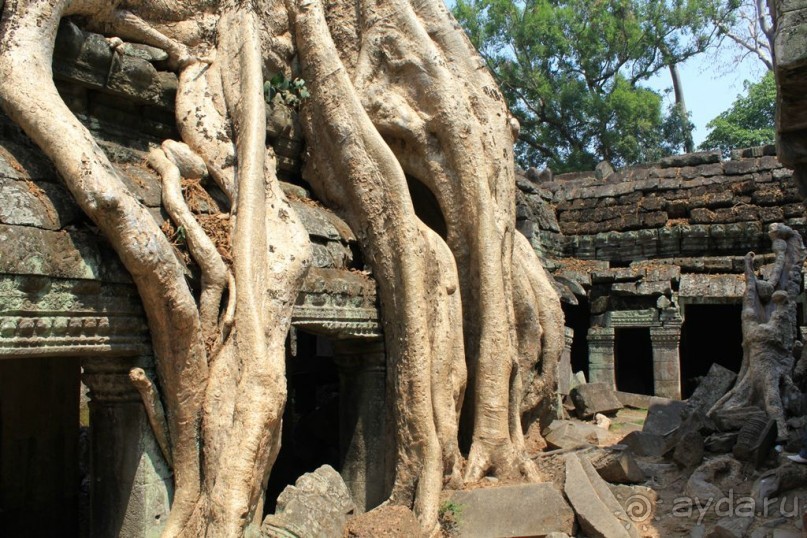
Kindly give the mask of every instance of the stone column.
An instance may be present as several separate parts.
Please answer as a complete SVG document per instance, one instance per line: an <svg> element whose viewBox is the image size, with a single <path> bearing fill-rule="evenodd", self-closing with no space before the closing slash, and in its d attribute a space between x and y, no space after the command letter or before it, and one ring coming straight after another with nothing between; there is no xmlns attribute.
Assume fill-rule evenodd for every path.
<svg viewBox="0 0 807 538"><path fill-rule="evenodd" d="M653 350L654 384L655 395L672 399L681 399L681 381L679 347L681 332L681 324L668 324L661 327L650 327L650 334Z"/></svg>
<svg viewBox="0 0 807 538"><path fill-rule="evenodd" d="M383 340L333 340L334 360L339 372L340 386L340 459L342 463L341 474L347 485L359 510L366 511L376 507L387 498L387 467L386 394L386 358Z"/></svg>
<svg viewBox="0 0 807 538"><path fill-rule="evenodd" d="M172 493L172 474L165 462L147 420L141 399L128 378L129 370L136 366L142 367L150 374L151 358L115 357L93 357L82 360L83 380L90 391L90 537L112 537L142 538L159 536L169 512Z"/></svg>
<svg viewBox="0 0 807 538"><path fill-rule="evenodd" d="M570 393L571 377L573 374L571 360L571 351L574 335L574 330L569 327L564 327L565 343L563 352L557 368L558 392L561 395L566 395Z"/></svg>
<svg viewBox="0 0 807 538"><path fill-rule="evenodd" d="M616 389L615 362L614 348L615 332L613 328L609 327L592 327L588 330L589 360L589 382L594 383L605 383L611 388Z"/></svg>

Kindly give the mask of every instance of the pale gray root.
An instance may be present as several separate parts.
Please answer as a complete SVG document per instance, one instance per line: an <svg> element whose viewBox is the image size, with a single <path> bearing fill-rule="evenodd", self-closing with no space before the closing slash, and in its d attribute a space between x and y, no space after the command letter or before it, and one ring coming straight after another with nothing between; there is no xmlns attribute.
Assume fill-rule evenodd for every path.
<svg viewBox="0 0 807 538"><path fill-rule="evenodd" d="M167 144L168 140L163 146L168 148L173 159L169 159L164 149L153 149L148 156L149 164L162 176L162 203L174 223L185 230L186 241L191 255L201 270L201 290L199 304L200 320L202 327L202 337L210 350L220 338L218 325L221 299L228 280L228 269L212 240L207 235L187 206L182 194L181 181L182 177L177 161L188 171L194 173L200 166L196 163L183 162L192 160L190 149L186 153L182 147L177 144Z"/></svg>
<svg viewBox="0 0 807 538"><path fill-rule="evenodd" d="M142 368L133 368L129 373L130 380L140 395L143 402L148 420L164 458L169 467L173 467L173 460L170 442L170 438L166 419L164 409L157 390L152 381L148 377Z"/></svg>
<svg viewBox="0 0 807 538"><path fill-rule="evenodd" d="M548 275L527 238L520 234L514 234L514 303L516 310L517 329L519 346L519 367L523 385L520 391L524 396L519 410L520 422L525 432L533 421L542 421L541 430L553 419L554 394L557 390L557 368L565 345L564 316L560 304L560 299Z"/></svg>
<svg viewBox="0 0 807 538"><path fill-rule="evenodd" d="M224 162L237 166L238 186L228 180L236 169L223 171L217 179L230 198L238 218L232 233L233 274L222 273L219 255L210 257L212 244L187 210L178 185L181 174L198 177L206 167L183 146L168 141L151 159L166 183L166 204L173 219L189 232L190 251L203 270L203 288L199 307L185 280L185 270L149 212L130 194L95 141L64 104L53 85L50 69L56 30L63 14L83 14L99 26L166 49L185 74L205 68L191 56L210 52L214 44L198 40L211 32L199 32L200 24L186 24L180 15L197 17L207 25L216 20L214 2L202 2L198 10L183 5L126 3L141 10L136 16L117 10L117 3L94 0L18 0L4 3L0 28L0 106L52 160L79 205L106 236L136 283L149 322L169 435L162 435L156 396L136 372L133 380L145 393L144 401L156 434L173 461L175 492L164 536L239 536L262 516L262 492L279 447L281 418L285 401L285 337L291 322L292 308L311 260L310 246L304 228L279 187L271 155L266 156L261 41L256 11L230 4L221 13L221 27L239 30L219 32L216 55L221 61L206 68L231 82L206 85L215 95L191 91L183 95L184 111L196 111L195 102L211 101L220 113L215 145L198 142L194 148L211 169ZM208 333L219 337L210 369L231 373L231 377L210 379L206 338ZM175 17L158 32L146 20L167 13ZM229 300L221 313L221 290L228 281Z"/></svg>
<svg viewBox="0 0 807 538"><path fill-rule="evenodd" d="M464 317L465 345L469 368L470 406L473 410L473 440L464 479L475 482L488 473L509 476L519 473L535 478L533 463L522 453L523 435L511 427L512 408L519 400L518 372L513 371L514 362L503 358L516 356L517 340L513 302L513 256L514 210L513 133L509 115L502 97L480 63L472 69L465 64L479 57L463 40L446 36L462 33L448 14L426 1L411 5L403 0L387 2L362 1L361 24L362 47L355 67L354 82L367 112L407 173L421 181L434 193L449 229L446 241L454 255L458 268ZM540 300L556 301L556 294Z"/></svg>
<svg viewBox="0 0 807 538"><path fill-rule="evenodd" d="M168 526L182 527L199 499L201 488L199 437L202 399L208 373L200 323L195 301L185 281L184 272L170 245L149 213L129 192L93 138L64 104L52 81L51 62L56 31L68 4L66 0L6 1L0 24L0 103L7 115L21 127L52 161L77 203L108 239L136 284L148 319L166 411L173 453L175 495ZM78 2L72 5L73 9L92 7L93 2Z"/></svg>
<svg viewBox="0 0 807 538"><path fill-rule="evenodd" d="M430 305L429 320L431 347L431 388L435 425L442 452L444 484L453 489L458 489L463 485L462 474L463 459L459 447L459 417L462 406L467 380L462 325L462 308L456 267L452 253L441 237L423 223L419 223L420 231L428 251L426 267L427 273L427 289L431 290L429 298Z"/></svg>
<svg viewBox="0 0 807 538"><path fill-rule="evenodd" d="M749 406L756 406L766 411L769 417L776 420L780 439L786 438L788 434L783 394L795 388L792 379L795 361L793 352L797 333L796 302L801 283L801 272L805 257L801 235L783 224L772 224L770 233L776 255L770 282L758 279L754 270L754 253L749 253L745 260L746 289L743 300L742 321L744 357L742 367L735 386L710 409L708 414L712 415L724 409Z"/></svg>
<svg viewBox="0 0 807 538"><path fill-rule="evenodd" d="M205 407L205 465L209 506L201 515L209 536L239 536L249 525L261 523L264 484L276 457L286 396L285 359L285 339L291 323L292 309L310 264L311 249L305 229L283 194L274 172L274 157L266 151L266 127L261 50L260 26L256 13L247 4L243 6L226 7L222 14L218 43L216 57L220 62L223 93L229 115L232 119L238 169L238 184L235 190L237 214L232 240L233 270L238 296L235 308L234 323L229 339L231 350L221 355L233 355L237 377L229 394L223 394L213 382L209 384ZM217 402L223 403L223 411L217 407Z"/></svg>
<svg viewBox="0 0 807 538"><path fill-rule="evenodd" d="M369 119L338 56L319 2L303 0L297 4L291 0L287 4L294 16L294 30L304 75L312 96L304 108L304 129L311 154L305 174L320 198L339 209L357 236L378 283L387 351L393 382L396 442L396 469L391 502L413 506L424 529L429 533L437 527L437 510L442 483L442 456L434 420L431 386L431 358L428 322L429 317L426 260L426 246L419 232L405 177L398 162Z"/></svg>

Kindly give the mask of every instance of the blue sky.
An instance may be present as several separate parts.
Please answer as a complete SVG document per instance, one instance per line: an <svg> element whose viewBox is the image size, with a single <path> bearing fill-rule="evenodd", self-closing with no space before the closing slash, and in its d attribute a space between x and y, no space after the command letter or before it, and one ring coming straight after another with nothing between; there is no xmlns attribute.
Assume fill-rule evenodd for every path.
<svg viewBox="0 0 807 538"><path fill-rule="evenodd" d="M706 125L710 120L729 107L739 94L743 93L743 80L749 80L754 82L760 79L766 70L760 61L748 58L734 66L733 51L728 50L719 54L708 52L692 58L679 67L684 91L685 100L692 121L695 125L694 140L696 146L700 144L708 133ZM663 94L667 104L674 102L671 79L668 71L663 71L646 83L649 87Z"/></svg>

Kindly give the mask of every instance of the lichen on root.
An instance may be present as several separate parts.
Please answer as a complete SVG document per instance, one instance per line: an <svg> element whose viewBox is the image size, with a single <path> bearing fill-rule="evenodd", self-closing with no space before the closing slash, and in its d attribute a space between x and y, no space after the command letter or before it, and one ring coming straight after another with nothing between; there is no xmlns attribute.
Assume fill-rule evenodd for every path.
<svg viewBox="0 0 807 538"><path fill-rule="evenodd" d="M176 2L73 0L6 0L0 21L0 105L53 160L79 205L109 239L138 286L151 329L163 408L161 412L149 381L134 371L155 428L163 431L160 444L172 460L176 492L165 536L235 536L247 532L262 516L263 488L279 448L281 420L286 395L284 344L295 299L311 261L306 232L279 187L265 139L264 72L304 75L310 93L301 110L308 152L305 176L321 200L348 220L377 279L390 372L396 451L395 478L389 501L413 507L425 531L435 530L440 490L493 475L539 479L524 446L522 423L554 391L554 371L563 346L563 318L558 299L530 244L515 232L513 144L518 128L485 66L440 0L335 0L325 6L318 0L203 0ZM149 213L132 197L102 151L56 93L50 70L55 34L61 16L83 14L91 28L165 49L179 74L176 115L183 144L172 140L153 150L149 162L162 177L165 208L176 226L185 229L190 255L202 272L201 289L193 293L185 283L184 268ZM232 258L227 262L182 195L182 181L208 173L229 199L229 242ZM415 180L433 193L445 230L431 230L418 217L408 188ZM468 415L470 444L467 463L460 452L460 414Z"/></svg>

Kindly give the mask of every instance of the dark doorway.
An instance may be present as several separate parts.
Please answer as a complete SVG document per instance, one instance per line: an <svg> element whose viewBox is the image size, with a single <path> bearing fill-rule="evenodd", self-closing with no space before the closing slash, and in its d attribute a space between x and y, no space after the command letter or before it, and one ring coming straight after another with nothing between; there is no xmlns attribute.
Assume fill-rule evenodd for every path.
<svg viewBox="0 0 807 538"><path fill-rule="evenodd" d="M561 303L565 318L565 325L571 328L574 332L573 340L571 350L571 364L573 373L583 371L588 381L589 377L589 360L587 334L590 327L590 307L587 298L578 296L579 305L572 305L565 303Z"/></svg>
<svg viewBox="0 0 807 538"><path fill-rule="evenodd" d="M59 536L70 537L79 535L79 509L79 408L80 364L77 358L58 357L0 360L0 536Z"/></svg>
<svg viewBox="0 0 807 538"><path fill-rule="evenodd" d="M621 391L647 395L654 395L653 365L652 346L650 337L649 328L616 328L615 333L615 368L617 389Z"/></svg>
<svg viewBox="0 0 807 538"><path fill-rule="evenodd" d="M339 378L327 340L301 331L295 331L294 342L287 342L287 367L288 393L282 427L281 448L269 479L266 492L265 513L272 513L276 505L277 497L287 486L292 484L302 475L327 464L339 470Z"/></svg>
<svg viewBox="0 0 807 538"><path fill-rule="evenodd" d="M707 374L712 364L716 363L735 372L739 372L743 354L742 348L741 305L737 304L685 305L685 318L682 328L680 355L682 386L682 396L687 399L697 386L701 377Z"/></svg>

